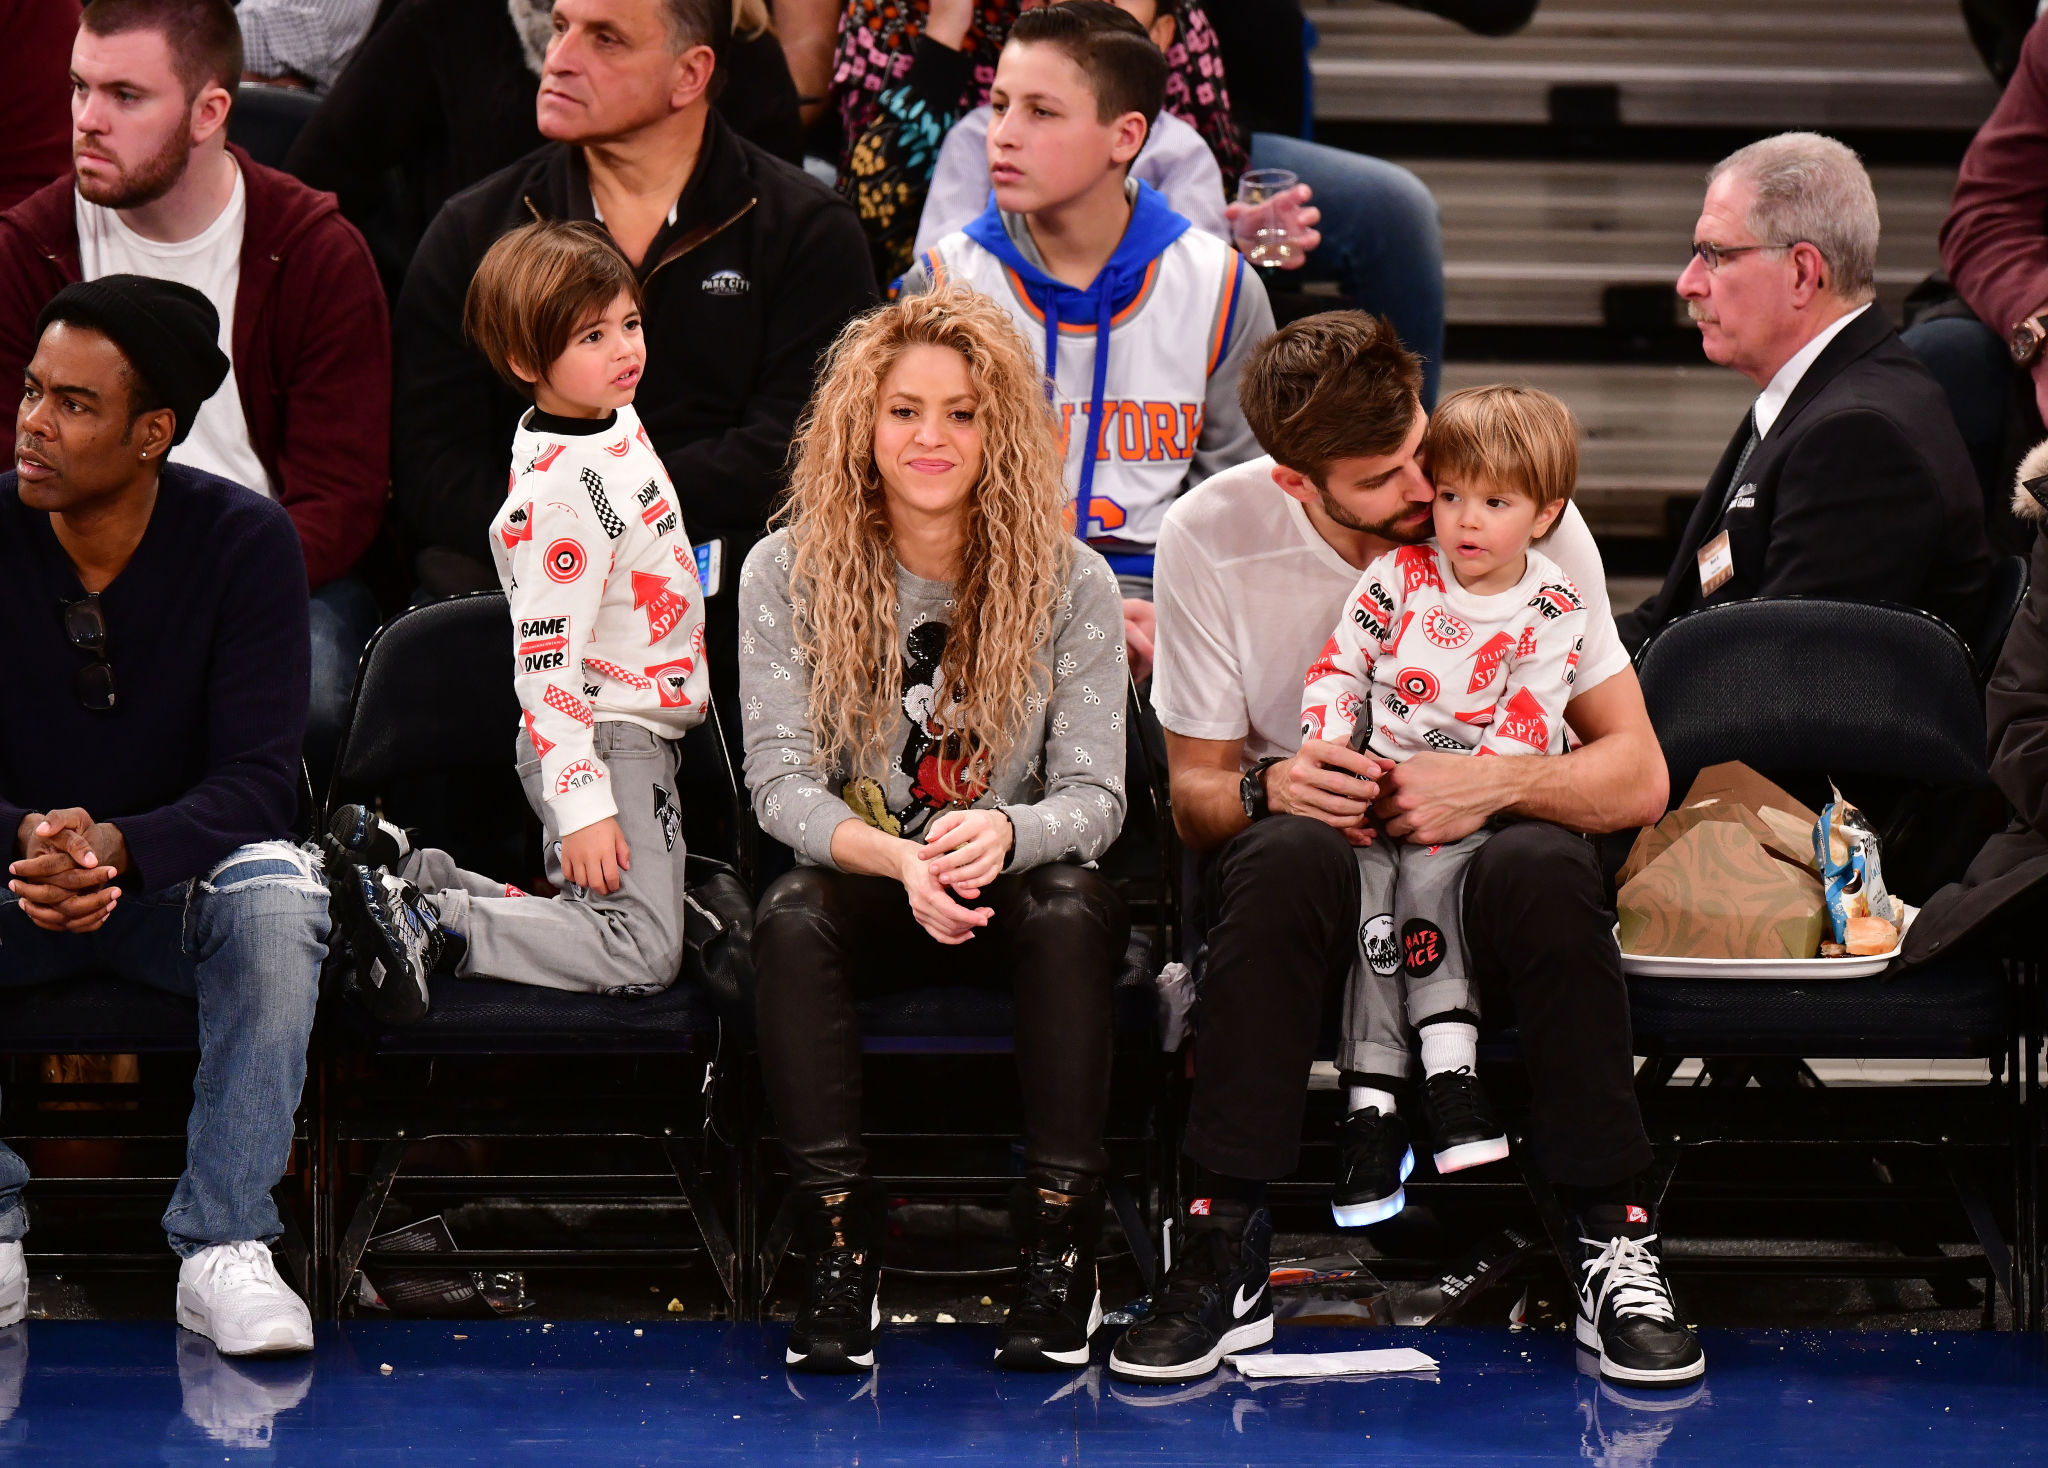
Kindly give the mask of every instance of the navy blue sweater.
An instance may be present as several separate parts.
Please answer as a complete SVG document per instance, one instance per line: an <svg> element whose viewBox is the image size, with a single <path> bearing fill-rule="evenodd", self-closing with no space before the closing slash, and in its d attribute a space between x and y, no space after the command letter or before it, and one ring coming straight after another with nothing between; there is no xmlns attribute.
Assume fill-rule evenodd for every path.
<svg viewBox="0 0 2048 1468"><path fill-rule="evenodd" d="M131 871L119 883L130 894L160 890L205 873L243 843L286 836L294 815L310 675L307 584L299 538L281 506L241 486L191 468L164 465L152 518L129 564L100 595L118 702L111 712L91 712L76 697L76 672L88 659L65 638L60 603L85 593L45 514L22 505L15 472L0 473L0 660L6 665L0 707L0 830L10 847L25 813L75 806L118 826L129 847Z"/></svg>

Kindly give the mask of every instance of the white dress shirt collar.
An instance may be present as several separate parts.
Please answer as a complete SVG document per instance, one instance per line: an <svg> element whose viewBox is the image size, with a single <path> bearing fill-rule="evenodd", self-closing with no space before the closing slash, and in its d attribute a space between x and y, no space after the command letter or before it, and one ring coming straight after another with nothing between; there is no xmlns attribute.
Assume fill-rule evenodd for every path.
<svg viewBox="0 0 2048 1468"><path fill-rule="evenodd" d="M1871 307L1870 302L1841 316L1817 334L1782 366L1757 398L1753 407L1755 430L1759 440L1766 438L1803 377L1821 353L1848 325Z"/></svg>

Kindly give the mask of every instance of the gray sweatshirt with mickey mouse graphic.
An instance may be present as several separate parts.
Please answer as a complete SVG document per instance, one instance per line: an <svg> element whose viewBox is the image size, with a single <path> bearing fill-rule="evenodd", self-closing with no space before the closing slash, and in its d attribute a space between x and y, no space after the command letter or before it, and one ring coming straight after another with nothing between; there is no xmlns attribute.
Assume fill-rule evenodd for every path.
<svg viewBox="0 0 2048 1468"><path fill-rule="evenodd" d="M760 826L809 864L831 867L831 834L842 821L863 819L914 840L947 802L936 778L940 765L960 751L934 736L927 724L935 672L952 610L951 586L897 570L897 625L905 641L904 708L887 738L887 768L825 771L814 768L808 701L809 673L794 638L788 531L780 529L752 549L738 583L740 673L745 776ZM1125 811L1125 727L1127 678L1121 598L1113 575L1099 553L1079 544L1055 622L1053 643L1039 658L1050 674L1050 695L1032 700L1036 716L975 806L1002 809L1015 827L1012 872L1058 861L1085 863L1098 858L1119 834Z"/></svg>

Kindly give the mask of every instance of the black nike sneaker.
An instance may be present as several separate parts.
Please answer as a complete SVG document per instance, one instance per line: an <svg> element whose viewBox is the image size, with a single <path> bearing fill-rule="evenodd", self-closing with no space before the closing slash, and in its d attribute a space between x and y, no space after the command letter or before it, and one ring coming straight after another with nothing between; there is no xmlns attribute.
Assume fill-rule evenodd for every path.
<svg viewBox="0 0 2048 1468"><path fill-rule="evenodd" d="M825 1195L807 1207L802 1226L809 1247L810 1271L802 1304L788 1338L784 1362L794 1370L822 1373L855 1373L874 1367L879 1326L880 1243L885 1215L883 1200L870 1184L852 1190Z"/></svg>
<svg viewBox="0 0 2048 1468"><path fill-rule="evenodd" d="M1397 1114L1383 1115L1377 1107L1368 1106L1349 1113L1339 1125L1339 1175L1332 1199L1332 1214L1339 1227L1360 1227L1378 1223L1399 1213L1405 1205L1404 1183L1412 1172L1415 1160L1405 1124Z"/></svg>
<svg viewBox="0 0 2048 1468"><path fill-rule="evenodd" d="M1510 1145L1493 1115L1480 1082L1470 1068L1462 1067L1426 1077L1422 1086L1424 1122L1432 1142L1434 1164L1439 1174L1448 1174L1508 1158Z"/></svg>
<svg viewBox="0 0 2048 1468"><path fill-rule="evenodd" d="M1648 1209L1637 1205L1595 1205L1580 1220L1579 1306L1575 1339L1598 1356L1600 1374L1607 1380L1643 1386L1680 1386L1704 1375L1704 1355L1695 1335L1678 1320L1669 1283L1663 1273Z"/></svg>
<svg viewBox="0 0 2048 1468"><path fill-rule="evenodd" d="M323 846L332 915L344 938L351 958L351 988L379 1023L409 1025L426 1015L429 1005L428 976L452 969L466 945L442 925L435 905L414 885L390 871L407 854L402 834L361 805L351 805L337 812Z"/></svg>
<svg viewBox="0 0 2048 1468"><path fill-rule="evenodd" d="M1051 1180L1033 1177L1013 1200L1012 1210L1020 1246L1019 1296L1006 1315L996 1363L1007 1368L1029 1370L1069 1369L1088 1364L1091 1338L1104 1318L1095 1263L1103 1215L1103 1195L1099 1186L1080 1192L1061 1191L1046 1185Z"/></svg>
<svg viewBox="0 0 2048 1468"><path fill-rule="evenodd" d="M1179 1257L1151 1301L1150 1314L1128 1328L1111 1353L1110 1368L1115 1375L1136 1380L1170 1382L1194 1380L1214 1371L1224 1355L1268 1344L1272 1338L1272 1310L1269 1290L1271 1221L1267 1211L1220 1199L1193 1202Z"/></svg>

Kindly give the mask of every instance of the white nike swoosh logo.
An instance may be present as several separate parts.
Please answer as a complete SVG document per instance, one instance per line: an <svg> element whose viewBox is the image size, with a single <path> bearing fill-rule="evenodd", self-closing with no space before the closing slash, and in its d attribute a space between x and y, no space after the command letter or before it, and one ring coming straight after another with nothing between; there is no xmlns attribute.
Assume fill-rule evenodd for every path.
<svg viewBox="0 0 2048 1468"><path fill-rule="evenodd" d="M1267 1288L1266 1282L1262 1282L1258 1290L1247 1297L1240 1285L1234 1301L1234 1317L1241 1319L1254 1307Z"/></svg>

